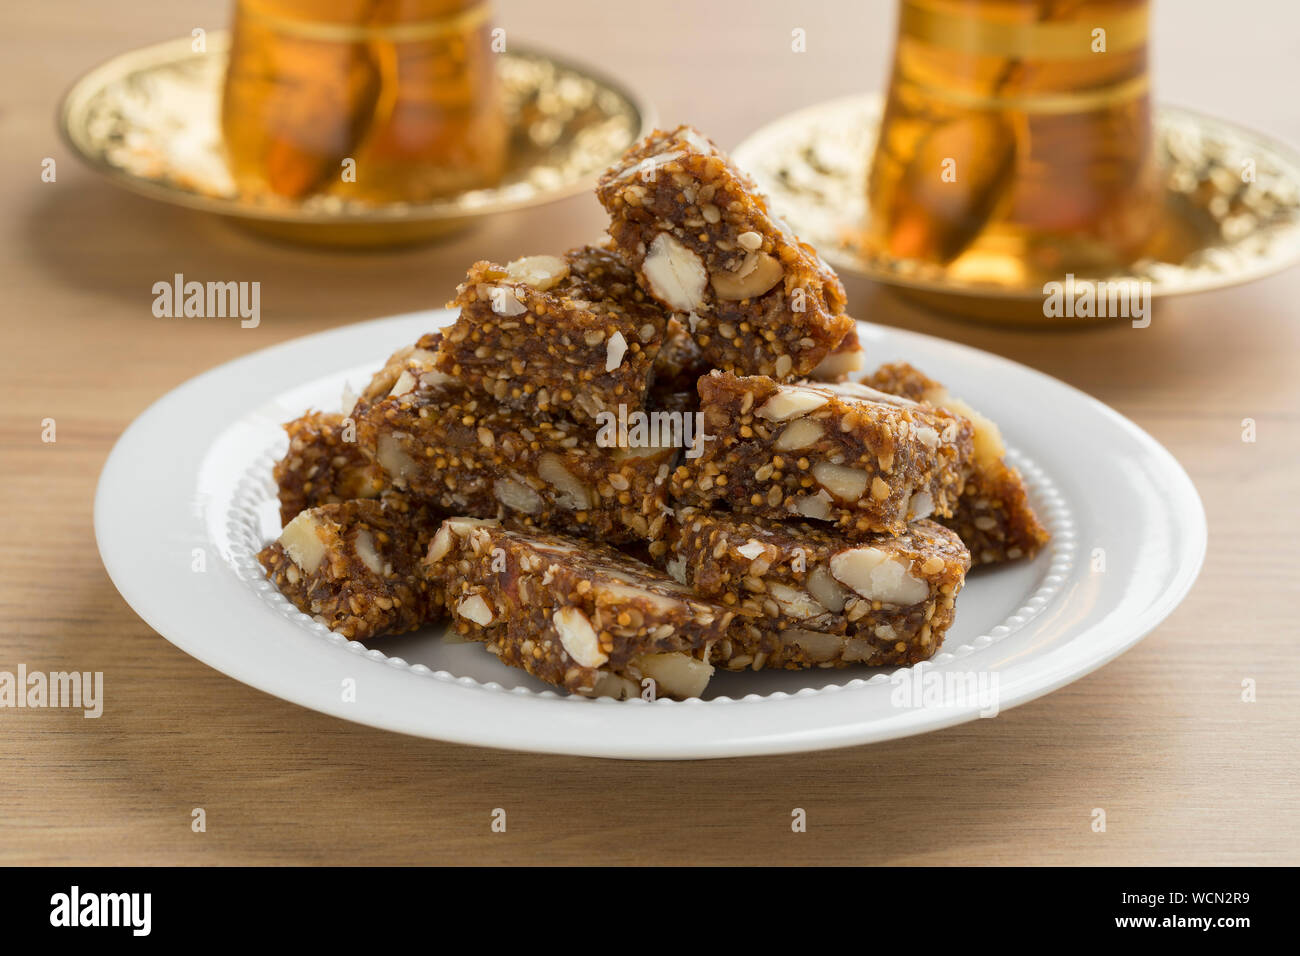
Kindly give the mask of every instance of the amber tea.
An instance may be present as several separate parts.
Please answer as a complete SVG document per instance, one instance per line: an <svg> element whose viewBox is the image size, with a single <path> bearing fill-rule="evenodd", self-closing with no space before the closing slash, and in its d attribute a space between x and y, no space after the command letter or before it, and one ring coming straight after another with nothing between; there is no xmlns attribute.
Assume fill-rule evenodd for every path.
<svg viewBox="0 0 1300 956"><path fill-rule="evenodd" d="M230 168L242 193L255 195L269 193L293 199L320 193L374 202L419 201L495 184L504 168L507 130L496 78L489 3L473 0L237 0L221 119Z"/></svg>
<svg viewBox="0 0 1300 956"><path fill-rule="evenodd" d="M1062 273L1095 274L1122 267L1141 256L1159 219L1160 192L1154 157L1147 68L1148 0L1139 0L902 0L889 94L867 186L871 213L866 242L871 252L939 264L955 279L1011 284Z"/></svg>

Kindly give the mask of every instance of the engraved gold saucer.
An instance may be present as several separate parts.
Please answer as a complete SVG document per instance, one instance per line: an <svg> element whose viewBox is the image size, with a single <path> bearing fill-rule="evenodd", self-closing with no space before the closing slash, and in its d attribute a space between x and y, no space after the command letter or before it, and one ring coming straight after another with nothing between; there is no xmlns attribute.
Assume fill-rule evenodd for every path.
<svg viewBox="0 0 1300 956"><path fill-rule="evenodd" d="M67 144L94 168L125 188L152 198L220 215L274 237L323 245L376 246L435 239L462 228L479 217L554 201L589 189L599 173L653 126L652 109L630 91L586 68L543 53L517 49L500 55L498 70L511 126L508 169L500 185L429 202L366 204L324 195L296 201L270 196L239 196L226 165L221 142L220 103L228 36L212 32L205 53L193 53L189 37L127 52L95 68L76 82L61 104L60 127Z"/></svg>
<svg viewBox="0 0 1300 956"><path fill-rule="evenodd" d="M1229 123L1179 108L1159 107L1155 118L1156 150L1164 170L1168 216L1149 255L1122 274L1078 276L1080 280L1150 281L1152 298L1217 289L1263 277L1300 261L1300 156L1282 144ZM869 254L856 241L866 221L865 183L883 104L879 94L841 98L788 114L756 131L731 153L737 164L749 172L771 199L774 209L837 269L888 284L924 304L965 317L1001 323L1079 324L1097 320L1049 318L1044 315L1044 284L1062 276L1027 272L1005 283L963 281L931 263ZM1253 162L1253 181L1243 181L1242 163Z"/></svg>

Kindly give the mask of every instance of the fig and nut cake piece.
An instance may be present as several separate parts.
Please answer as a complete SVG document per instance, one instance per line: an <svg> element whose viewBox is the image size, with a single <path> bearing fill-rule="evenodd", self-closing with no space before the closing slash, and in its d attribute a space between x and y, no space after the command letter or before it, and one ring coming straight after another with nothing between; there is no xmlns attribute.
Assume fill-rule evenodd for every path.
<svg viewBox="0 0 1300 956"><path fill-rule="evenodd" d="M596 194L611 217L609 232L619 253L634 267L644 288L669 309L686 317L689 330L712 366L745 374L765 374L782 380L808 375L840 342L854 323L845 313L845 292L837 276L809 245L798 240L786 224L773 215L752 181L707 139L691 127L681 126L671 132L656 131L629 151L600 179Z"/></svg>
<svg viewBox="0 0 1300 956"><path fill-rule="evenodd" d="M954 617L955 600L970 566L970 554L954 532L930 520L916 521L898 535L877 534L848 540L831 529L804 522L783 522L687 508L679 510L670 533L666 566L670 574L701 596L738 612L727 641L714 658L730 669L837 667L857 663L873 666L911 664L932 657Z"/></svg>
<svg viewBox="0 0 1300 956"><path fill-rule="evenodd" d="M481 260L472 267L451 305L461 309L457 321L444 331L436 368L507 406L544 415L561 414L581 422L595 422L599 413L643 409L654 360L663 340L668 314L637 285L636 277L613 251L586 245L562 256L538 255L516 260L503 266Z"/></svg>
<svg viewBox="0 0 1300 956"><path fill-rule="evenodd" d="M502 517L515 526L560 529L579 536L614 542L657 539L663 530L666 506L666 480L678 455L678 448L617 448L617 434L606 439L605 432L560 418L548 422L500 404L446 377L399 394L396 386L387 397L358 411L358 444L380 464L393 487L434 503L448 513L487 518Z"/></svg>
<svg viewBox="0 0 1300 956"><path fill-rule="evenodd" d="M356 500L319 506L302 511L287 524L278 538L257 555L268 577L296 608L326 624L332 630L354 640L411 631L440 616L445 600L439 583L424 574L420 564L442 516L399 495L390 493L379 499Z"/></svg>
<svg viewBox="0 0 1300 956"><path fill-rule="evenodd" d="M445 587L447 609L459 634L482 642L506 664L523 669L546 682L579 694L623 698L640 696L644 677L654 679L658 696L700 697L714 670L709 661L710 650L723 639L733 615L727 609L697 597L658 570L604 545L556 534L507 530L496 522L449 517L432 540L425 563L429 575Z"/></svg>
<svg viewBox="0 0 1300 956"><path fill-rule="evenodd" d="M698 381L706 440L699 458L686 460L673 472L669 491L680 504L704 508L725 504L734 512L778 519L801 518L827 522L848 534L901 533L910 522L935 515L950 516L958 502L972 453L972 427L968 421L944 410L852 383L813 383L780 384L764 376L741 377L716 371Z"/></svg>
<svg viewBox="0 0 1300 956"><path fill-rule="evenodd" d="M972 421L974 446L970 471L954 515L942 521L957 532L970 550L975 564L990 564L1034 556L1050 538L1030 504L1023 479L1017 470L1004 462L1005 448L998 425L951 394L946 388L904 362L883 365L864 380L864 384L881 391L905 396L958 414Z"/></svg>
<svg viewBox="0 0 1300 956"><path fill-rule="evenodd" d="M289 437L289 448L284 458L273 466L273 476L277 486L282 526L288 524L296 515L308 508L355 499L376 497L388 487L383 472L361 450L356 443L354 424L340 413L310 412L283 426Z"/></svg>

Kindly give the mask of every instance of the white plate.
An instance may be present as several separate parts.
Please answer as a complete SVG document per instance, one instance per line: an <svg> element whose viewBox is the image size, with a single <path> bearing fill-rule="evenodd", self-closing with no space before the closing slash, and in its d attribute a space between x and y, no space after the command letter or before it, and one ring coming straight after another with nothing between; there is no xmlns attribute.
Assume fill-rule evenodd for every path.
<svg viewBox="0 0 1300 956"><path fill-rule="evenodd" d="M927 336L861 323L859 332L871 362L908 360L998 421L1053 541L1035 561L973 572L958 600L956 620L933 663L891 673L858 668L715 676L706 701L613 701L568 697L499 662L477 645L444 641L441 627L364 646L331 633L296 610L264 580L254 555L279 529L271 467L287 445L280 425L311 407L337 409L345 381L358 389L391 351L452 320L452 312L440 310L362 323L286 343L228 363L175 389L144 412L121 437L104 467L95 502L95 530L104 565L124 598L149 625L181 649L233 678L303 706L361 723L410 734L489 747L621 758L700 758L815 750L883 740L941 728L1031 700L1092 671L1130 647L1165 618L1187 593L1201 566L1207 543L1204 511L1190 479L1171 455L1137 426L1078 390L1005 359ZM347 680L355 682L355 701L342 692Z"/></svg>

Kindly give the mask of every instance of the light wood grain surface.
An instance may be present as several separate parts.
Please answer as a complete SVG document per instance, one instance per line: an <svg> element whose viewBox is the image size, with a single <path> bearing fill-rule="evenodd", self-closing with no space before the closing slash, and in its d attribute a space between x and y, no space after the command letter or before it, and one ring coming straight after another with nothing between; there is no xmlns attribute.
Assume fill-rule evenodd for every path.
<svg viewBox="0 0 1300 956"><path fill-rule="evenodd" d="M1300 723L1296 610L1299 522L1295 505L1300 424L1300 270L1235 290L1161 303L1148 330L1121 325L1068 333L1005 331L928 316L863 281L847 281L854 314L989 349L1052 374L1107 402L1151 432L1184 463L1204 499L1211 533L1208 561L1191 597L1143 643L1096 674L1001 716L917 738L829 753L677 764L609 762L493 752L386 734L307 711L239 684L179 652L142 623L118 596L99 562L91 529L94 482L114 440L133 418L171 387L229 358L323 328L443 303L469 261L568 247L599 233L603 216L590 196L495 221L439 247L352 256L271 244L202 217L124 194L80 167L55 136L57 98L83 69L131 47L225 24L224 3L46 1L0 11L0 287L4 300L0 419L0 669L104 671L107 701L98 721L62 710L0 710L0 863L1051 863L1300 863L1296 728ZM582 57L619 74L653 100L665 121L694 121L725 145L793 107L884 83L892 26L890 3L665 2L653 4L500 0L507 35ZM1155 79L1158 95L1300 143L1296 24L1287 4L1245 0L1233 4L1157 2ZM250 331L229 320L153 318L151 285L174 274L262 282L262 326ZM807 29L809 53L789 53L790 29ZM809 832L791 833L790 808L807 809ZM489 831L494 807L508 809L508 833ZM191 808L206 808L207 833L190 832ZM57 183L40 182L40 161L57 159ZM40 441L40 421L57 419L57 443ZM1257 421L1258 442L1242 443L1241 420ZM1258 702L1241 702L1242 679L1257 681ZM1089 828L1095 807L1107 809L1107 833Z"/></svg>

